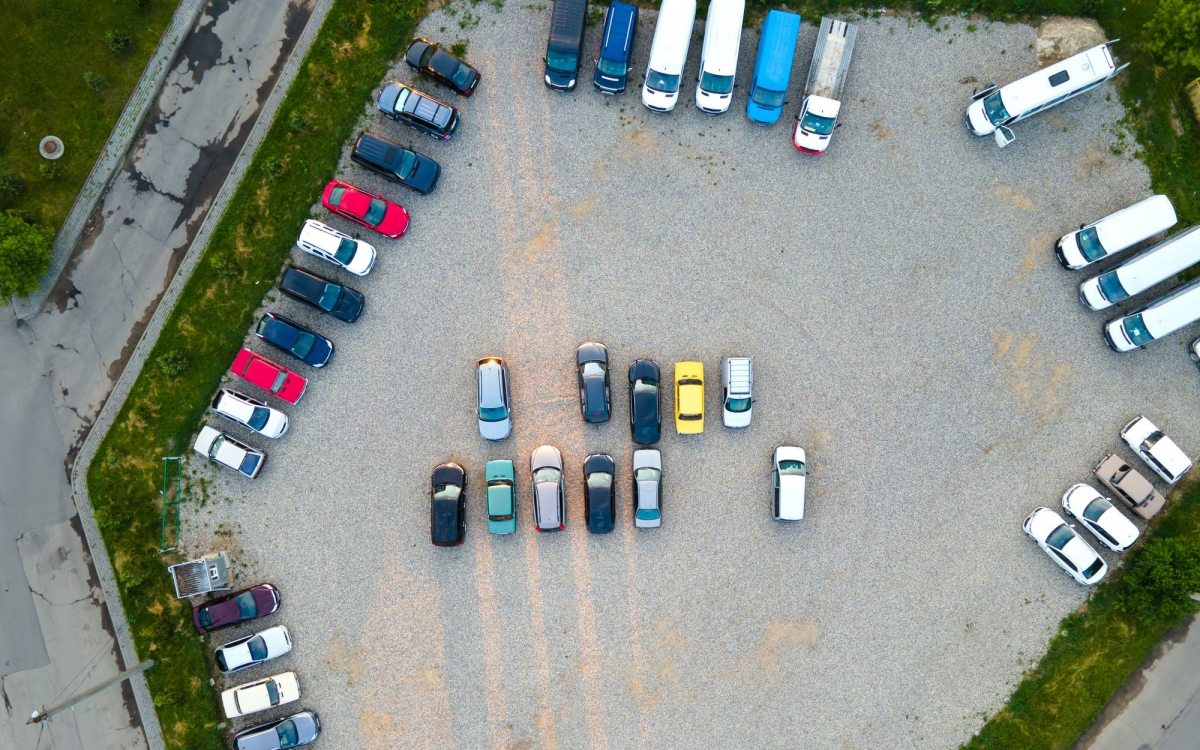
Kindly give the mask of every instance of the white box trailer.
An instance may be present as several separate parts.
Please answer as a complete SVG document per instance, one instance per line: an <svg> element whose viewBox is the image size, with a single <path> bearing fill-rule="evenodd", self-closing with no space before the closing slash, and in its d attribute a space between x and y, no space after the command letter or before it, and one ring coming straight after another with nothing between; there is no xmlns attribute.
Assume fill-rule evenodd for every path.
<svg viewBox="0 0 1200 750"><path fill-rule="evenodd" d="M805 88L805 94L796 122L793 138L793 147L802 153L821 154L827 149L840 112L840 99L853 52L857 31L857 25L829 18L822 18Z"/></svg>

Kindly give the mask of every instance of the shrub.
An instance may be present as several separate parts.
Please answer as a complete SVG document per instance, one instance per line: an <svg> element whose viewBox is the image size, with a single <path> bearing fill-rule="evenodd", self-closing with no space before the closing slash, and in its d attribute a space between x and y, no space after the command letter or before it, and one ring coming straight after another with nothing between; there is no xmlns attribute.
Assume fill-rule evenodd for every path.
<svg viewBox="0 0 1200 750"><path fill-rule="evenodd" d="M26 185L25 180L19 175L7 169L0 169L0 200L5 200L9 201L17 199L25 193Z"/></svg>
<svg viewBox="0 0 1200 750"><path fill-rule="evenodd" d="M1193 0L1161 0L1153 16L1143 29L1144 46L1168 66L1179 67L1200 68L1200 4Z"/></svg>
<svg viewBox="0 0 1200 750"><path fill-rule="evenodd" d="M451 54L462 59L466 56L468 49L468 40L456 40L451 47Z"/></svg>
<svg viewBox="0 0 1200 750"><path fill-rule="evenodd" d="M1180 537L1153 539L1146 544L1127 574L1126 586L1122 596L1122 605L1129 613L1147 621L1160 620L1173 621L1195 611L1199 607L1190 595L1200 591L1200 547Z"/></svg>
<svg viewBox="0 0 1200 750"><path fill-rule="evenodd" d="M131 51L133 44L133 38L127 33L123 31L113 29L106 32L105 37L106 44L112 53L117 54L123 54Z"/></svg>
<svg viewBox="0 0 1200 750"><path fill-rule="evenodd" d="M188 368L189 362L186 356L175 350L170 350L159 355L155 361L155 365L160 372L167 377L173 379L182 375Z"/></svg>
<svg viewBox="0 0 1200 750"><path fill-rule="evenodd" d="M301 132L307 130L311 124L310 121L301 114L297 112L293 112L289 117L288 124L290 130L294 132Z"/></svg>
<svg viewBox="0 0 1200 750"><path fill-rule="evenodd" d="M85 83L93 92L100 93L107 87L108 83L106 79L101 75L92 71L86 71L83 75Z"/></svg>
<svg viewBox="0 0 1200 750"><path fill-rule="evenodd" d="M14 210L0 214L0 299L6 300L14 296L25 296L37 290L41 277L49 270L54 232L50 227L28 222Z"/></svg>
<svg viewBox="0 0 1200 750"><path fill-rule="evenodd" d="M65 168L61 162L55 161L43 160L39 165L39 172L44 179L51 182L58 181L65 174Z"/></svg>

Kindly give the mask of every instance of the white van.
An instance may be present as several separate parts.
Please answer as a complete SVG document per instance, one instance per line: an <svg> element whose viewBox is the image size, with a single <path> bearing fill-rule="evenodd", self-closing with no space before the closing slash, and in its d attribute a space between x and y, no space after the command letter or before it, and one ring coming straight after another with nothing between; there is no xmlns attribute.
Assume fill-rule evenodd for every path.
<svg viewBox="0 0 1200 750"><path fill-rule="evenodd" d="M654 112L669 112L673 110L678 98L696 16L696 0L662 0L651 48L645 81L642 91L642 104Z"/></svg>
<svg viewBox="0 0 1200 750"><path fill-rule="evenodd" d="M1115 76L1129 64L1116 67L1110 48L1114 40L1084 51L1002 87L992 84L974 93L964 116L968 129L977 136L993 135L998 146L1004 147L1016 139L1009 126L1068 100L1096 87Z"/></svg>
<svg viewBox="0 0 1200 750"><path fill-rule="evenodd" d="M1135 255L1114 268L1086 280L1080 285L1079 294L1080 300L1093 310L1102 310L1133 297L1181 272L1200 261L1200 226L1195 226L1172 236Z"/></svg>
<svg viewBox="0 0 1200 750"><path fill-rule="evenodd" d="M696 95L696 105L703 113L718 114L727 111L731 103L741 39L745 5L745 0L712 0L706 20Z"/></svg>
<svg viewBox="0 0 1200 750"><path fill-rule="evenodd" d="M1059 239L1055 247L1055 253L1061 265L1068 269L1078 270L1122 251L1152 236L1165 231L1177 222L1177 216L1169 198L1164 195L1155 195L1149 198L1117 211L1093 223L1080 226L1079 230L1068 233Z"/></svg>
<svg viewBox="0 0 1200 750"><path fill-rule="evenodd" d="M1105 324L1104 335L1110 348L1118 352L1124 352L1143 347L1200 319L1200 278L1177 288L1168 294L1128 314L1109 321Z"/></svg>

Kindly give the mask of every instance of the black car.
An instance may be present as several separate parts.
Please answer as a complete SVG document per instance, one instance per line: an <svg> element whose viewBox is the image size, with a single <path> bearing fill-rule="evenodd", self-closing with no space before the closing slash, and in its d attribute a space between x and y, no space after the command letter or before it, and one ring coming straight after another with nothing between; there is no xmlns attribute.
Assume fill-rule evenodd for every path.
<svg viewBox="0 0 1200 750"><path fill-rule="evenodd" d="M583 468L586 524L589 532L597 534L609 533L614 529L615 507L614 474L615 466L612 457L606 454L591 454L585 460Z"/></svg>
<svg viewBox="0 0 1200 750"><path fill-rule="evenodd" d="M378 98L377 105L379 110L390 118L417 128L436 138L444 140L450 139L458 125L460 117L458 110L437 100L430 96L411 87L392 81L385 85Z"/></svg>
<svg viewBox="0 0 1200 750"><path fill-rule="evenodd" d="M581 412L584 420L589 423L602 423L609 420L611 413L611 402L607 350L601 343L589 342L580 346L577 351L577 377L580 395Z"/></svg>
<svg viewBox="0 0 1200 750"><path fill-rule="evenodd" d="M334 346L332 341L303 327L296 323L275 313L267 312L260 320L255 330L257 336L269 344L314 367L323 367L329 362L333 354Z"/></svg>
<svg viewBox="0 0 1200 750"><path fill-rule="evenodd" d="M321 726L317 713L310 710L303 710L295 714L240 730L233 737L235 750L280 750L308 745L316 741L320 734Z"/></svg>
<svg viewBox="0 0 1200 750"><path fill-rule="evenodd" d="M570 91L575 89L580 63L587 12L587 0L555 0L551 14L549 33L544 61L544 82L547 87L561 91Z"/></svg>
<svg viewBox="0 0 1200 750"><path fill-rule="evenodd" d="M338 319L350 323L355 322L362 314L365 303L365 297L358 291L294 266L289 266L285 271L279 283L280 290L286 295L325 312Z"/></svg>
<svg viewBox="0 0 1200 750"><path fill-rule="evenodd" d="M448 462L435 467L431 479L431 488L430 527L432 544L443 547L460 545L465 539L465 500L466 478L464 469L458 463Z"/></svg>
<svg viewBox="0 0 1200 750"><path fill-rule="evenodd" d="M440 174L440 165L432 159L372 133L361 133L351 152L352 161L377 174L391 181L399 183L422 194L428 194L436 187Z"/></svg>
<svg viewBox="0 0 1200 750"><path fill-rule="evenodd" d="M629 389L629 409L632 438L635 443L642 445L651 445L658 442L661 436L661 416L659 394L660 368L652 359L638 359L631 364L628 371Z"/></svg>
<svg viewBox="0 0 1200 750"><path fill-rule="evenodd" d="M415 69L454 89L458 93L468 97L473 93L481 78L479 71L430 40L420 37L413 39L405 54L405 62Z"/></svg>

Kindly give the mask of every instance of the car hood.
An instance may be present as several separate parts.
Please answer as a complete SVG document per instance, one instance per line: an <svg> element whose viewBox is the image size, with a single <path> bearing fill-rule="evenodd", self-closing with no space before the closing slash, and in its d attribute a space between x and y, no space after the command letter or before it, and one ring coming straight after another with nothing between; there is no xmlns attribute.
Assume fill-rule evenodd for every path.
<svg viewBox="0 0 1200 750"><path fill-rule="evenodd" d="M973 133L978 136L985 136L994 132L996 128L987 117L984 111L984 106L982 98L971 102L966 111L966 120Z"/></svg>
<svg viewBox="0 0 1200 750"><path fill-rule="evenodd" d="M415 168L407 181L414 188L428 192L436 186L440 175L440 165L431 159L418 154Z"/></svg>
<svg viewBox="0 0 1200 750"><path fill-rule="evenodd" d="M365 303L365 299L363 295L357 291L343 286L342 292L334 308L333 314L340 319L352 322L360 316L363 310Z"/></svg>
<svg viewBox="0 0 1200 750"><path fill-rule="evenodd" d="M561 471L563 467L560 453L553 446L543 445L535 449L531 457L531 470L535 471L541 468L552 467Z"/></svg>
<svg viewBox="0 0 1200 750"><path fill-rule="evenodd" d="M500 440L509 436L511 432L511 418L505 418L504 420L492 422L488 422L483 420L478 420L479 431L482 437L489 440Z"/></svg>

